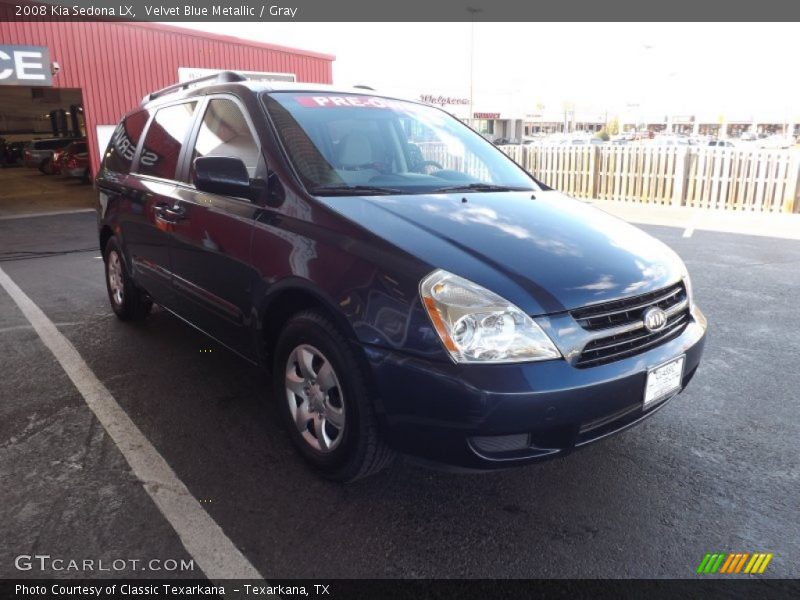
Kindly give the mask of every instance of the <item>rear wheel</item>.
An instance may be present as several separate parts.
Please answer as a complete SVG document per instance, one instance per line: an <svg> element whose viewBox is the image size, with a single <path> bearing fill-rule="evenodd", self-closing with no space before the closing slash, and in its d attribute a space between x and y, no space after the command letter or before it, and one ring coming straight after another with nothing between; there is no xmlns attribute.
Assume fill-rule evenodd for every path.
<svg viewBox="0 0 800 600"><path fill-rule="evenodd" d="M149 313L152 307L152 301L143 291L138 288L128 274L125 265L122 253L117 238L112 236L107 242L104 251L107 291L112 308L117 316L122 320L131 321L144 319Z"/></svg>
<svg viewBox="0 0 800 600"><path fill-rule="evenodd" d="M44 160L39 164L39 168L40 172L46 175L52 175L54 171L54 167L52 157Z"/></svg>
<svg viewBox="0 0 800 600"><path fill-rule="evenodd" d="M304 311L291 318L281 333L276 346L273 371L274 393L279 403L284 422L294 445L309 463L328 478L340 481L352 481L380 471L392 461L394 453L381 438L374 412L372 400L369 396L362 367L357 360L347 339L327 317L317 311Z"/></svg>

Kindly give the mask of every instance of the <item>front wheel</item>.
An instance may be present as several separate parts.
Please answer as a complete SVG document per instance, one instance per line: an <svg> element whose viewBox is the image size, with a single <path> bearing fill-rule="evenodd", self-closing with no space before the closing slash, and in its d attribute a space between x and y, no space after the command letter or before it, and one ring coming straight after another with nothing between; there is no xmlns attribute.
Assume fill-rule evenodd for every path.
<svg viewBox="0 0 800 600"><path fill-rule="evenodd" d="M125 265L119 243L116 237L112 237L106 244L104 251L107 291L112 308L118 318L122 320L131 321L144 319L149 313L152 307L152 302L146 294L138 288L128 274Z"/></svg>
<svg viewBox="0 0 800 600"><path fill-rule="evenodd" d="M284 422L294 445L309 463L328 478L340 481L352 481L380 471L390 463L395 454L381 438L362 368L355 356L347 339L327 317L316 311L305 311L294 316L285 326L276 345L273 375L275 395L279 403Z"/></svg>

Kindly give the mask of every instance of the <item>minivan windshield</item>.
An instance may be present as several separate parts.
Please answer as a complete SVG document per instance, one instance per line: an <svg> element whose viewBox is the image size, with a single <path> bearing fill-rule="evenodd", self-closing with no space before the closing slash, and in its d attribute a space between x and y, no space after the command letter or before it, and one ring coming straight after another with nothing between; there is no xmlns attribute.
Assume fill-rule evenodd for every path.
<svg viewBox="0 0 800 600"><path fill-rule="evenodd" d="M309 192L316 195L361 195L538 190L534 180L484 138L448 114L436 108L411 102L366 95L288 92L270 92L261 97L292 163Z"/></svg>

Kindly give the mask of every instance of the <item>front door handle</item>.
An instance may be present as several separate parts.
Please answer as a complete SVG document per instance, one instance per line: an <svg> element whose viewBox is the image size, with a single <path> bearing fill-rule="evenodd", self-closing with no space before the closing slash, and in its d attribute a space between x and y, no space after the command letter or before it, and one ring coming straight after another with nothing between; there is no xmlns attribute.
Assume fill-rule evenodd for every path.
<svg viewBox="0 0 800 600"><path fill-rule="evenodd" d="M170 206L166 204L157 204L154 208L155 215L162 220L174 223L186 218L185 210L176 206Z"/></svg>

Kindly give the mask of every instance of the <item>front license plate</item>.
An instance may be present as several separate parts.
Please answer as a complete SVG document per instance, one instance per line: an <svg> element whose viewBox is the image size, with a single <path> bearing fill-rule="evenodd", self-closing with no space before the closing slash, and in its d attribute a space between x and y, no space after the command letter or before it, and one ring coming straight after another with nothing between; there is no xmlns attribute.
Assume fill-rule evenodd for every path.
<svg viewBox="0 0 800 600"><path fill-rule="evenodd" d="M663 400L681 387L682 378L685 356L680 356L649 370L647 376L643 407L646 409Z"/></svg>

